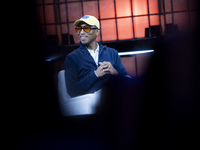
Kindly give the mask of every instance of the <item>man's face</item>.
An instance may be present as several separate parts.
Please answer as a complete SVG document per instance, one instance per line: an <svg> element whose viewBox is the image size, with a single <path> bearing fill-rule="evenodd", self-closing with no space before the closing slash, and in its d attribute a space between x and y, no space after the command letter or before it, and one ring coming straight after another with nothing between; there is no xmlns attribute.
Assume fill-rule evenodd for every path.
<svg viewBox="0 0 200 150"><path fill-rule="evenodd" d="M93 42L95 41L96 43L96 38L99 32L99 30L97 29L90 29L90 32L86 32L82 29L81 32L77 32L81 42L83 43L81 44L88 45ZM79 27L83 27L81 28L85 27L86 25L87 27L96 28L95 26L91 26L84 23L80 23Z"/></svg>

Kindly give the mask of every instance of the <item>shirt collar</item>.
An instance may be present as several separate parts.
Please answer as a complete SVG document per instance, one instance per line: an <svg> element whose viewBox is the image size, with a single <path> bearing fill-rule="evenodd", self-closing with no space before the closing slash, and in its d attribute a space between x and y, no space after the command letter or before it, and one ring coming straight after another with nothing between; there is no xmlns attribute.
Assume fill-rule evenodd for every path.
<svg viewBox="0 0 200 150"><path fill-rule="evenodd" d="M96 53L96 51L99 52L99 44L97 42L97 47L95 51ZM92 51L94 50L91 50L86 47L89 52Z"/></svg>
<svg viewBox="0 0 200 150"><path fill-rule="evenodd" d="M87 56L88 49L85 47L84 43L83 45L81 41L80 44L80 50L86 51L85 52ZM99 49L97 49L99 52L100 54L101 52L103 48L103 47L107 47L102 45L98 42L97 43L99 47Z"/></svg>

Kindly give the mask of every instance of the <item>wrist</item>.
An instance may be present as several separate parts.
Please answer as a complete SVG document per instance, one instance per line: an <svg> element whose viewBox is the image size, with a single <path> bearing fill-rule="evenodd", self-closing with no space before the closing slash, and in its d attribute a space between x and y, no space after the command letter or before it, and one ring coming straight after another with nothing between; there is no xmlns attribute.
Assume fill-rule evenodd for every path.
<svg viewBox="0 0 200 150"><path fill-rule="evenodd" d="M99 78L99 77L96 72L95 70L94 72L97 78Z"/></svg>

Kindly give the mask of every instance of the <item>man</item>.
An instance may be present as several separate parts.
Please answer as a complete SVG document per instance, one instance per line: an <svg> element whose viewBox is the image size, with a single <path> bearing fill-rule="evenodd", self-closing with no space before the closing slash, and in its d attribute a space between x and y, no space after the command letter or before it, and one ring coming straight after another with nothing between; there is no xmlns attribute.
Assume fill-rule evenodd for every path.
<svg viewBox="0 0 200 150"><path fill-rule="evenodd" d="M65 60L65 75L66 83L68 94L72 97L95 92L102 88L102 84L106 81L113 76L120 75L127 75L126 71L116 50L102 45L96 42L96 38L100 31L100 24L97 18L89 15L85 15L80 19L75 21L74 26L75 24L75 29L80 39L80 47L69 54L68 55Z"/></svg>

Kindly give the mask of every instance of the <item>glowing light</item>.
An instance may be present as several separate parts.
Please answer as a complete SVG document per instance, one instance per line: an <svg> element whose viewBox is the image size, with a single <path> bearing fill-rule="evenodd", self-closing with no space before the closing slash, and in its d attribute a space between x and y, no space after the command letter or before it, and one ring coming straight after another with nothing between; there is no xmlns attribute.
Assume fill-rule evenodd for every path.
<svg viewBox="0 0 200 150"><path fill-rule="evenodd" d="M143 50L141 51L136 51L124 52L120 52L118 53L120 56L131 55L139 54L148 53L154 52L154 50Z"/></svg>
<svg viewBox="0 0 200 150"><path fill-rule="evenodd" d="M116 0L116 8L117 12L116 10L117 16L117 17L130 16L131 14L130 0Z"/></svg>
<svg viewBox="0 0 200 150"><path fill-rule="evenodd" d="M60 57L58 56L51 56L53 57L46 58L45 62L46 61L52 61Z"/></svg>

